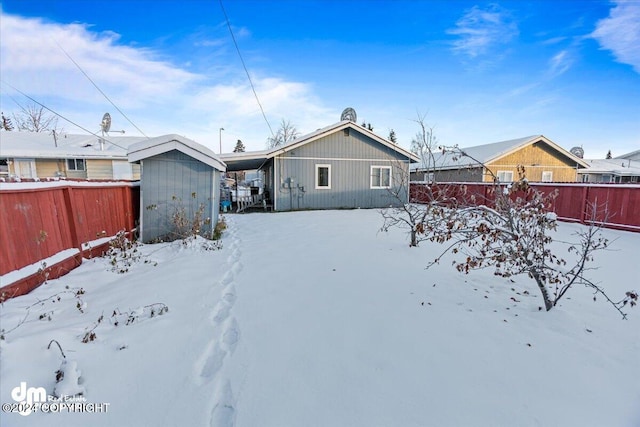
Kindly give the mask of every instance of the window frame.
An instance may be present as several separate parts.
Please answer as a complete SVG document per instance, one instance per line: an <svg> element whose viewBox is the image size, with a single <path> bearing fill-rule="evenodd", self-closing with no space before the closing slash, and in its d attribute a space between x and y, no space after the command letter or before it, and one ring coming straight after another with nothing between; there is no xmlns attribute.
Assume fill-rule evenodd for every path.
<svg viewBox="0 0 640 427"><path fill-rule="evenodd" d="M331 189L332 180L331 165L329 164L315 164L315 189L320 190L326 190ZM320 176L319 174L320 170L325 168L327 169L327 185L320 185Z"/></svg>
<svg viewBox="0 0 640 427"><path fill-rule="evenodd" d="M514 174L513 171L502 170L498 170L496 174L496 178L497 178L499 182L504 183L514 182L513 179ZM504 180L500 178L501 173L502 174L504 175L508 174L510 175L510 179L509 180L505 179Z"/></svg>
<svg viewBox="0 0 640 427"><path fill-rule="evenodd" d="M80 172L82 171L86 171L86 160L82 158L67 158L66 161L67 170L70 171L76 171ZM82 164L82 168L78 168L78 162L79 160Z"/></svg>
<svg viewBox="0 0 640 427"><path fill-rule="evenodd" d="M553 171L542 171L541 180L541 182L553 182ZM547 179L544 178L546 177Z"/></svg>
<svg viewBox="0 0 640 427"><path fill-rule="evenodd" d="M392 173L392 166L372 165L370 167L370 189L387 189L391 188L393 184ZM382 185L382 170L388 170L388 185ZM374 185L374 169L379 169L380 171L379 177L380 181L378 186Z"/></svg>

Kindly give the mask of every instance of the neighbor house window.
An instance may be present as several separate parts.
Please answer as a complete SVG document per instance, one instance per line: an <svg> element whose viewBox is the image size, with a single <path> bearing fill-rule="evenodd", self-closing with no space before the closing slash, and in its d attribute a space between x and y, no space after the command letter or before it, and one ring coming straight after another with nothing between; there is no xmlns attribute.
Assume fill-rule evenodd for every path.
<svg viewBox="0 0 640 427"><path fill-rule="evenodd" d="M553 172L551 171L543 171L541 181L544 182L552 182L553 180Z"/></svg>
<svg viewBox="0 0 640 427"><path fill-rule="evenodd" d="M496 175L500 183L501 182L513 182L513 171L498 171Z"/></svg>
<svg viewBox="0 0 640 427"><path fill-rule="evenodd" d="M315 175L315 189L331 189L331 165L318 164L314 167L316 168Z"/></svg>
<svg viewBox="0 0 640 427"><path fill-rule="evenodd" d="M85 163L84 159L67 159L67 166L68 170L75 171L84 171L85 169Z"/></svg>
<svg viewBox="0 0 640 427"><path fill-rule="evenodd" d="M377 188L391 188L391 166L372 166L371 169L371 185L370 185L372 189Z"/></svg>

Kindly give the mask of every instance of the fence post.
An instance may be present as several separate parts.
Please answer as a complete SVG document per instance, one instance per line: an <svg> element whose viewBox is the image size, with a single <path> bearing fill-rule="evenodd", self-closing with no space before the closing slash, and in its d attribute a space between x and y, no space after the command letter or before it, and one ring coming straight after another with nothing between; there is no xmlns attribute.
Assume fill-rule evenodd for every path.
<svg viewBox="0 0 640 427"><path fill-rule="evenodd" d="M579 220L581 224L586 224L586 219L587 211L586 213L588 202L589 190L589 186L585 185L582 190L582 204L580 216Z"/></svg>
<svg viewBox="0 0 640 427"><path fill-rule="evenodd" d="M77 248L82 252L83 248L78 235L79 226L78 223L78 219L76 213L76 202L75 197L73 193L73 189L70 185L63 188L63 194L65 209L67 213L69 219L68 221L69 233L71 240L73 246Z"/></svg>

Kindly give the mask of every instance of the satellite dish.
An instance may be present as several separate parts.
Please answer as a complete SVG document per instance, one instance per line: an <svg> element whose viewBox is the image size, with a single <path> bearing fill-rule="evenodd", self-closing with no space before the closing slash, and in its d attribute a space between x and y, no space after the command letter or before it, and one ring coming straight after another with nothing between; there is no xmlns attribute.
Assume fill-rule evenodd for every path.
<svg viewBox="0 0 640 427"><path fill-rule="evenodd" d="M357 117L356 113L354 109L350 107L349 107L345 109L344 109L341 115L341 121L347 120L353 122L357 122Z"/></svg>
<svg viewBox="0 0 640 427"><path fill-rule="evenodd" d="M111 117L109 113L108 112L103 115L103 116L101 124L101 129L103 133L108 133L110 129L111 125Z"/></svg>
<svg viewBox="0 0 640 427"><path fill-rule="evenodd" d="M582 147L577 146L572 148L571 148L570 152L575 155L575 156L580 158L584 158L584 151Z"/></svg>

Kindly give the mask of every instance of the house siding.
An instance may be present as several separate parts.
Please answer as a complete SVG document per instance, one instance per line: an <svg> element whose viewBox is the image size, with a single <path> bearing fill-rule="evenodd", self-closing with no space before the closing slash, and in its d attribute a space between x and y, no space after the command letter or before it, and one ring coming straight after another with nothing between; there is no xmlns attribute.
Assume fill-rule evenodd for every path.
<svg viewBox="0 0 640 427"><path fill-rule="evenodd" d="M408 159L395 151L350 128L348 135L343 131L337 131L293 150L274 157L275 183L275 205L277 210L353 208L375 208L406 203L408 196ZM404 188L401 199L394 198L389 189L371 189L371 166L391 166L393 174L392 184L395 189ZM316 165L329 165L331 169L331 189L316 189Z"/></svg>
<svg viewBox="0 0 640 427"><path fill-rule="evenodd" d="M524 166L527 179L532 182L538 182L542 181L542 173L550 170L553 174L552 182L577 182L577 165L571 163L570 159L566 158L546 144L538 142L524 147L516 152L512 153L486 165L495 175L499 171L513 171L514 180L518 178L517 166L520 165ZM486 174L484 178L484 182L491 182L493 178L490 174Z"/></svg>
<svg viewBox="0 0 640 427"><path fill-rule="evenodd" d="M38 178L45 178L62 177L66 176L65 171L65 161L62 159L36 159L36 169Z"/></svg>
<svg viewBox="0 0 640 427"><path fill-rule="evenodd" d="M89 159L85 160L86 164L86 174L88 179L112 179L113 177L112 159L104 160L93 160Z"/></svg>
<svg viewBox="0 0 640 427"><path fill-rule="evenodd" d="M219 207L218 196L220 184L220 173L212 167L178 151L175 150L142 160L142 169L144 176L141 182L141 214L142 218L141 235L142 241L147 242L165 236L173 230L173 225L171 219L176 209L184 208L187 219L192 220L200 205L205 204L203 219L210 218L210 223L205 231L211 232L218 219Z"/></svg>

